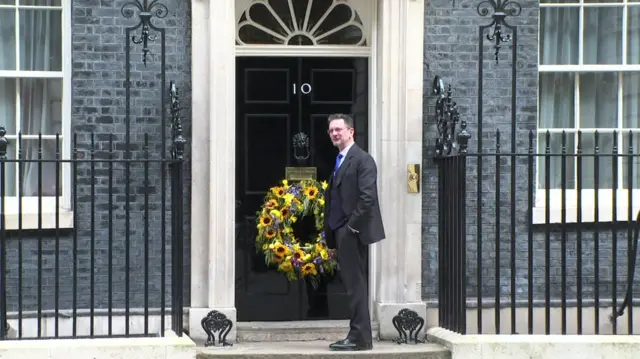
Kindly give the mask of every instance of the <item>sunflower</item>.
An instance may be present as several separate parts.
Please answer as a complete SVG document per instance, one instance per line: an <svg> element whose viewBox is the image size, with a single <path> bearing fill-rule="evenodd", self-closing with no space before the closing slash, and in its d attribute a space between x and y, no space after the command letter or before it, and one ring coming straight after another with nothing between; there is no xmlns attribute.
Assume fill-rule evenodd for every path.
<svg viewBox="0 0 640 359"><path fill-rule="evenodd" d="M277 207L278 204L276 200L275 199L271 199L273 200L269 200L265 205L265 208L268 209L272 209L276 207Z"/></svg>
<svg viewBox="0 0 640 359"><path fill-rule="evenodd" d="M277 233L273 228L269 228L265 233L265 236L269 239L271 239L275 237Z"/></svg>
<svg viewBox="0 0 640 359"><path fill-rule="evenodd" d="M279 243L275 245L274 244L273 252L278 256L286 256L290 254L290 250L289 249L286 245Z"/></svg>
<svg viewBox="0 0 640 359"><path fill-rule="evenodd" d="M280 212L283 218L287 218L287 217L290 213L290 212L289 208L285 207L286 208L282 208Z"/></svg>
<svg viewBox="0 0 640 359"><path fill-rule="evenodd" d="M314 264L312 263L306 263L301 269L301 274L302 272L303 276L312 275L317 275L317 270Z"/></svg>
<svg viewBox="0 0 640 359"><path fill-rule="evenodd" d="M260 218L258 227L261 228L263 228L272 225L273 221L273 219L268 215L262 215Z"/></svg>
<svg viewBox="0 0 640 359"><path fill-rule="evenodd" d="M299 248L294 248L294 258L301 260L303 260L305 256L305 251Z"/></svg>
<svg viewBox="0 0 640 359"><path fill-rule="evenodd" d="M282 198L285 194L286 193L284 187L275 187L271 189L274 195L278 198Z"/></svg>
<svg viewBox="0 0 640 359"><path fill-rule="evenodd" d="M314 186L308 186L310 187L306 187L304 191L305 196L310 199L315 199L318 194L318 188Z"/></svg>

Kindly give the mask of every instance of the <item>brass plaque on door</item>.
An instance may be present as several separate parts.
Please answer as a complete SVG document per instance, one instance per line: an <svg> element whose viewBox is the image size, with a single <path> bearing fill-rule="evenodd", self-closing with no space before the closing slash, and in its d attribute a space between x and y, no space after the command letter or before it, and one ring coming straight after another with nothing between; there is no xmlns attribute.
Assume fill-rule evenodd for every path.
<svg viewBox="0 0 640 359"><path fill-rule="evenodd" d="M311 180L317 180L317 167L285 167L285 177L287 181L291 181L296 182L294 181Z"/></svg>

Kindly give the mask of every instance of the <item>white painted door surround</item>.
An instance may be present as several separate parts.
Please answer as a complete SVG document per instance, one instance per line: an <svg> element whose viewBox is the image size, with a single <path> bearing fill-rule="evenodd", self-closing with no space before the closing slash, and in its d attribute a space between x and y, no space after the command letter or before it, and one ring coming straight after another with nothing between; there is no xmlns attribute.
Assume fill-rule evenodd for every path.
<svg viewBox="0 0 640 359"><path fill-rule="evenodd" d="M224 312L235 324L235 240L234 236L235 192L235 59L236 55L325 56L370 56L370 150L378 165L380 199L387 239L371 247L370 276L373 319L380 323L380 339L391 339L398 335L390 320L402 307L416 310L422 317L426 317L426 306L421 297L422 261L421 221L422 193L407 194L407 164L422 163L424 0L356 0L372 7L363 13L372 15L362 23L371 25L369 47L311 46L268 45L249 47L236 46L237 1L247 4L246 0L192 0L192 37L199 45L192 48L192 151L193 157L191 221L191 307L189 311L189 328L192 338L206 338L200 320L212 309ZM235 326L228 338L235 339Z"/></svg>

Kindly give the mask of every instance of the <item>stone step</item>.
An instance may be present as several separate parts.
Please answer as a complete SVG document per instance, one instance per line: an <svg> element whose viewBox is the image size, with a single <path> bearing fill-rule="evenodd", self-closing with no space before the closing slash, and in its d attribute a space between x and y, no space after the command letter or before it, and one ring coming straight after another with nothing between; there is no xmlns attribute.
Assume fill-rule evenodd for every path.
<svg viewBox="0 0 640 359"><path fill-rule="evenodd" d="M348 352L330 351L328 347L331 341L296 341L294 342L265 342L261 343L255 342L237 343L232 346L220 347L197 347L197 359L231 358L236 359L281 359L285 358L298 359L348 359L352 358L381 359L451 359L450 351L439 345L430 343L422 344L407 344L399 345L393 342L386 341L382 342L374 342L373 351Z"/></svg>
<svg viewBox="0 0 640 359"><path fill-rule="evenodd" d="M317 321L301 321L279 322L239 322L237 325L237 342L241 343L248 342L279 342L284 341L288 342L299 341L335 341L344 339L349 329L349 320L319 320ZM374 339L378 337L377 329L374 329L373 335ZM373 323L373 328L378 328L377 323Z"/></svg>

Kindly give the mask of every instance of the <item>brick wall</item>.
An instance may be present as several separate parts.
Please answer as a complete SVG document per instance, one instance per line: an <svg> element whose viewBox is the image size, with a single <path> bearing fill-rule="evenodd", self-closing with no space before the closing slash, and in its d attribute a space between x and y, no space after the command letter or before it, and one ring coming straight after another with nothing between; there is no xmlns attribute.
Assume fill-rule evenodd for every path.
<svg viewBox="0 0 640 359"><path fill-rule="evenodd" d="M72 13L72 108L72 133L76 133L78 154L89 159L92 134L98 159L108 159L109 141L113 137L116 158L123 158L125 149L125 60L126 28L137 24L137 15L130 19L122 17L121 7L126 1L73 0ZM18 304L18 258L20 248L22 252L22 310L35 310L38 299L38 259L41 254L43 268L42 285L42 309L53 309L56 279L60 287L58 298L60 309L71 309L73 297L73 230L59 231L59 276L55 275L56 238L54 231L35 233L32 237L14 232L8 242L8 311L16 311ZM78 166L78 207L75 213L78 219L77 233L77 296L79 308L90 308L91 248L93 242L94 250L95 308L106 308L108 296L109 210L109 169L106 163L96 163L94 173L87 163ZM148 233L150 254L149 295L151 306L159 306L161 274L161 166L157 163L149 165L149 181L146 185L143 163L133 163L130 167L129 195L130 245L130 307L135 308L143 305L145 284L144 269L145 219L149 220ZM131 89L130 148L133 158L144 159L144 133L149 134L149 157L160 158L162 146L160 115L162 108L168 109L168 103L161 103L161 51L159 38L150 48L149 64L145 67L142 63L142 46L132 44L130 62L132 84ZM163 0L169 11L164 19L153 18L152 24L166 30L166 87L173 80L182 91L181 105L186 137L190 137L190 6L187 0ZM113 166L113 208L112 225L113 281L111 289L114 307L125 308L125 250L126 238L125 223L126 177L123 163ZM170 192L169 174L165 170L166 186L166 304L170 305ZM184 237L187 244L185 251L185 281L189 272L189 199L190 167L185 167L185 218ZM189 281L185 285L185 305L189 303ZM169 115L167 114L166 140L170 138ZM149 210L145 211L145 192L149 195ZM91 191L92 180L95 185L95 197ZM131 34L140 35L140 28ZM37 250L41 241L42 251ZM92 235L92 211L94 231Z"/></svg>
<svg viewBox="0 0 640 359"><path fill-rule="evenodd" d="M425 95L424 102L425 132L423 228L423 297L429 302L437 306L438 285L437 238L438 233L437 168L431 159L436 132L434 113L435 97L431 94L433 77L438 75L453 86L455 99L458 103L462 115L468 122L471 135L470 152L476 152L479 136L477 132L478 58L479 25L491 24L490 16L482 17L475 11L480 1L436 0L426 2L425 19ZM478 249L482 252L482 274L481 291L485 301L492 303L498 285L501 298L506 301L513 295L511 288L511 232L510 228L511 164L506 156L498 165L493 157L487 157L483 163L482 224L482 249L477 246L477 191L478 171L476 158L472 155L468 160L466 201L467 205L467 296L470 303L475 302L479 284L476 275ZM628 254L627 245L629 226L625 224L600 223L580 226L582 239L578 242L576 224L564 226L566 250L566 294L569 305L575 305L580 283L582 292L581 297L585 303L592 303L598 278L601 302L611 301L614 283L619 301L626 290ZM521 1L522 11L519 17L507 17L508 24L518 25L516 127L517 153L526 153L528 149L528 131L537 129L537 99L538 3L534 1ZM502 45L499 65L495 63L493 43L484 39L483 88L483 152L494 152L496 145L495 130L501 130L501 150L509 153L511 140L511 44ZM533 225L533 291L537 306L545 299L546 271L548 266L550 275L549 287L552 302L557 305L562 293L562 258L563 226L549 227L549 265L545 262L546 234L547 225ZM527 301L528 294L528 247L527 192L528 184L526 159L521 157L516 166L516 217L515 295L520 305ZM500 215L496 215L496 170L499 166L501 172ZM500 248L500 271L496 274L496 247ZM582 279L578 278L578 258L581 258ZM600 265L599 275L594 272L596 256ZM500 232L500 241L496 244L496 232ZM617 273L614 274L614 246ZM596 241L596 227L600 235ZM640 294L640 290L636 290L635 298ZM577 243L582 246L580 255ZM498 217L501 225L496 225Z"/></svg>
<svg viewBox="0 0 640 359"><path fill-rule="evenodd" d="M438 226L437 189L437 168L431 159L435 138L437 134L434 115L435 98L432 94L432 83L434 76L438 75L448 84L452 85L460 113L468 122L471 135L470 150L476 151L478 143L477 122L479 80L478 75L479 27L493 22L490 16L480 16L477 11L479 1L457 0L436 0L427 2L425 8L425 51L424 56L425 90L424 107L425 131L423 225L423 247L424 259L423 295L427 301L437 301L437 240ZM526 146L527 131L536 129L538 22L538 1L521 1L522 12L519 16L506 18L509 24L518 26L518 53L517 57L518 79L518 95L516 103L518 146ZM483 151L494 151L496 142L493 134L498 128L502 133L502 148L510 147L511 133L511 43L502 45L499 64L495 63L493 44L484 39L483 64ZM469 293L475 295L476 282L475 273L475 232L477 166L474 161L470 161L468 169L467 194L467 215ZM488 207L483 209L484 254L492 251L493 227L496 219ZM494 188L495 166L485 159L483 180L487 188ZM494 260L488 254L483 257L483 274L488 279L493 277ZM526 176L520 176L517 183L518 189L526 188ZM491 282L483 283L483 289L487 294L492 293ZM518 240L518 250L526 249L526 235L525 242ZM502 169L509 181L509 165ZM483 194L483 198L493 198L489 190ZM502 235L508 248L507 235ZM526 152L526 147L519 147L519 151ZM508 269L508 261L502 266ZM519 233L526 234L526 228ZM511 182L503 182L504 187ZM518 209L526 210L525 206ZM508 282L508 276L503 279Z"/></svg>

